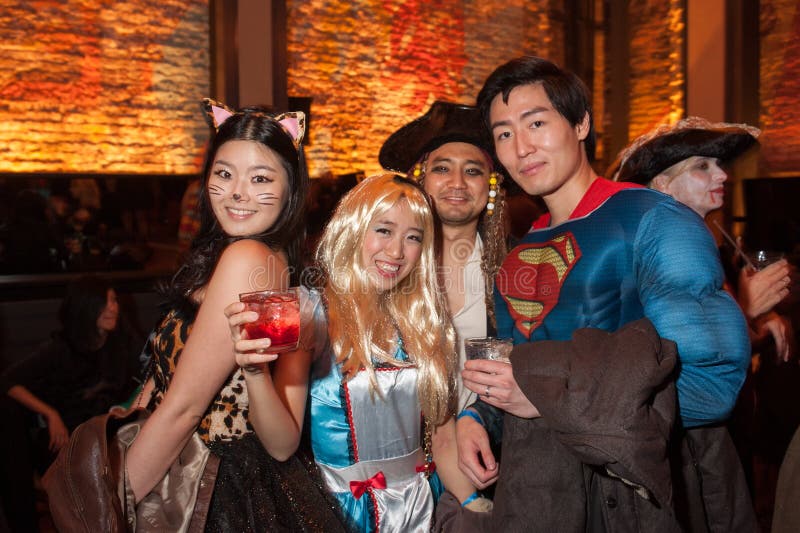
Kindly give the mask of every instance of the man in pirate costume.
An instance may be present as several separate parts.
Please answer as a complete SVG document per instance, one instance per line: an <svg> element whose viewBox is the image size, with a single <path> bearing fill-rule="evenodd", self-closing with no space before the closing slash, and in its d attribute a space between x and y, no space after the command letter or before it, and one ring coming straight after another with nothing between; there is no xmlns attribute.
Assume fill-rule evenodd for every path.
<svg viewBox="0 0 800 533"><path fill-rule="evenodd" d="M492 298L494 278L506 253L504 223L505 200L501 185L503 178L491 156L491 140L485 132L479 110L475 107L437 100L424 115L403 126L386 140L379 153L379 161L385 169L406 174L420 183L433 201L441 231L439 254L440 275L439 280L447 299L449 311L456 331L461 370L465 361L464 338L483 337L495 331ZM477 399L476 394L462 386L459 375L458 410L463 409Z"/></svg>
<svg viewBox="0 0 800 533"><path fill-rule="evenodd" d="M733 299L722 289L723 276L712 237L699 217L667 196L629 184L612 182L595 175L589 163L595 147L589 95L580 79L548 61L526 56L501 65L489 76L478 97L478 106L492 136L497 158L513 180L529 194L542 197L549 211L507 256L496 279L495 300L498 334L515 338L510 366L494 361L469 361L463 374L464 385L482 398L458 416L459 464L479 488L497 482L494 511L484 518L461 509L445 494L438 512L440 528L465 531L679 531L689 524L677 494L687 490L672 472L667 456L672 422L687 429L722 423L730 415L749 362L746 322ZM498 465L489 447L489 435L502 441L502 463ZM742 531L742 523L731 522L729 530Z"/></svg>

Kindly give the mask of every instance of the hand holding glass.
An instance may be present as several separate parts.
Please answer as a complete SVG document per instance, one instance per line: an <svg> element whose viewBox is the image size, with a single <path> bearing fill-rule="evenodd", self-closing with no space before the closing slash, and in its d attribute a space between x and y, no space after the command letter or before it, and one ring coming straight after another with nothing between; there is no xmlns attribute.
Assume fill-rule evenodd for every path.
<svg viewBox="0 0 800 533"><path fill-rule="evenodd" d="M245 304L245 311L256 311L260 315L256 321L242 325L242 329L247 333L247 338L251 339L270 338L271 344L267 350L270 354L296 350L298 346L300 325L300 316L297 287L286 290L267 290L240 294L239 300Z"/></svg>
<svg viewBox="0 0 800 533"><path fill-rule="evenodd" d="M774 263L783 259L784 253L766 250L757 250L746 254L755 271L759 271L773 263Z"/></svg>
<svg viewBox="0 0 800 533"><path fill-rule="evenodd" d="M480 359L484 359L493 360L510 363L509 357L513 346L513 341L510 339L500 339L492 337L475 337L465 339L465 352L467 360Z"/></svg>

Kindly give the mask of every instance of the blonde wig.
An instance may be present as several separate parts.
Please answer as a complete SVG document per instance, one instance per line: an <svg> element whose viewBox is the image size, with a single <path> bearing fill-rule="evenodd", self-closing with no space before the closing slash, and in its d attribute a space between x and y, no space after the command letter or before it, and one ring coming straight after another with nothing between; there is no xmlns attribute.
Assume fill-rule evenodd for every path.
<svg viewBox="0 0 800 533"><path fill-rule="evenodd" d="M373 361L400 365L394 358L398 336L411 364L418 366L418 391L423 411L428 420L437 425L443 423L453 414L455 406L455 376L457 361L454 345L455 334L446 310L444 298L437 287L434 220L430 201L422 189L412 181L393 174L384 174L366 178L342 199L324 232L317 251L317 262L322 271L327 302L330 341L346 380L362 369L368 372L373 390L378 391ZM421 256L415 268L392 289L379 293L372 284L362 261L362 249L370 223L400 202L406 202L423 231Z"/></svg>

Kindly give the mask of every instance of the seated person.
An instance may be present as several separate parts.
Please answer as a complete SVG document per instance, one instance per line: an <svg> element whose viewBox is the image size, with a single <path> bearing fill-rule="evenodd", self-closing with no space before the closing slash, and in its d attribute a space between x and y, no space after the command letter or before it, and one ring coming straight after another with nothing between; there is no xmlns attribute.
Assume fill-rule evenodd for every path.
<svg viewBox="0 0 800 533"><path fill-rule="evenodd" d="M0 378L2 391L21 405L43 417L49 432L49 448L55 452L66 443L70 432L79 424L92 416L105 412L114 405L127 399L137 386L138 356L142 342L120 318L116 292L103 279L92 276L83 276L69 285L59 311L62 330L57 332L33 354L6 369Z"/></svg>
<svg viewBox="0 0 800 533"><path fill-rule="evenodd" d="M0 451L0 468L3 472L2 492L6 516L18 516L22 521L33 512L33 470L44 471L77 425L127 399L137 386L138 356L142 342L120 318L116 293L105 280L87 275L69 284L59 311L61 328L34 353L9 367L0 376L3 420L7 423L2 442L8 448ZM43 418L48 434L34 433L32 443L30 432L31 423L26 411L31 411Z"/></svg>

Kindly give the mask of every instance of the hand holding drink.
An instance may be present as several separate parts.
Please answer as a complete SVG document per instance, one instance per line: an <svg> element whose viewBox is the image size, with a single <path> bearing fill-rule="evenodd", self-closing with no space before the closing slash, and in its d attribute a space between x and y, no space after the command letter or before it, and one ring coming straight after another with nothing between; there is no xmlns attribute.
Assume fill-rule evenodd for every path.
<svg viewBox="0 0 800 533"><path fill-rule="evenodd" d="M256 321L241 325L242 332L246 332L248 339L270 338L271 342L268 353L280 353L297 349L299 340L300 320L300 313L297 287L286 290L266 290L240 294L239 300L244 303L246 311L255 311L259 315Z"/></svg>
<svg viewBox="0 0 800 533"><path fill-rule="evenodd" d="M501 361L507 363L511 363L509 358L514 342L510 339L500 339L492 337L475 337L465 339L465 354L467 360L482 359Z"/></svg>
<svg viewBox="0 0 800 533"><path fill-rule="evenodd" d="M768 266L781 260L785 255L781 252L766 250L757 250L752 252L748 252L746 255L749 261L750 266L756 271L760 271Z"/></svg>

